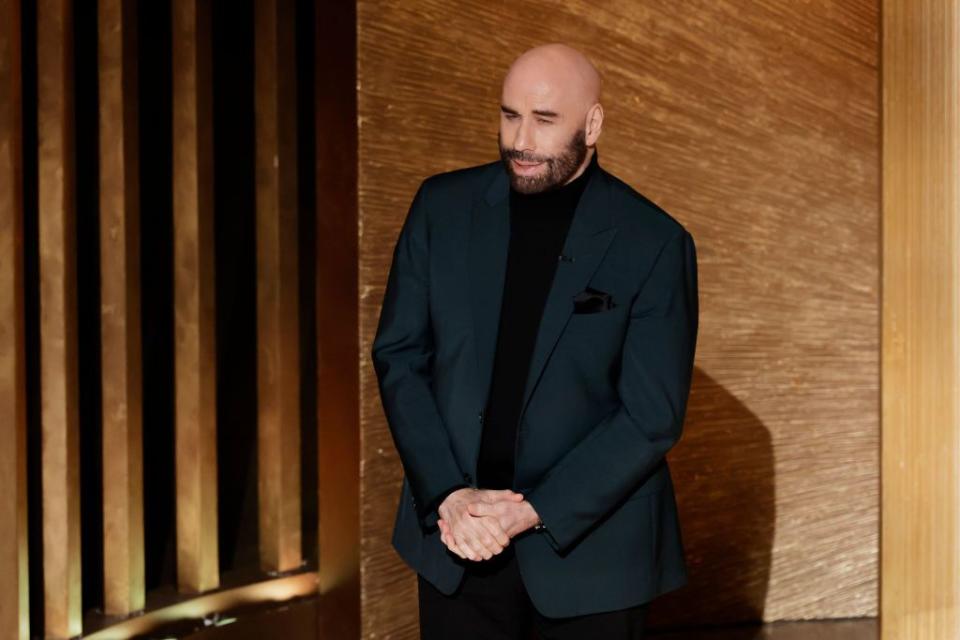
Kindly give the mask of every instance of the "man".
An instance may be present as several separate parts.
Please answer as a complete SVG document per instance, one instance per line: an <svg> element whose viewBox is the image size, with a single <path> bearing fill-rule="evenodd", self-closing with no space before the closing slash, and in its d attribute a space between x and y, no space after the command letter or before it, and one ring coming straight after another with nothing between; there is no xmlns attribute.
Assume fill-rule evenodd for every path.
<svg viewBox="0 0 960 640"><path fill-rule="evenodd" d="M650 600L687 582L674 490L664 454L680 439L692 372L698 322L697 264L693 238L678 221L599 166L596 145L603 122L599 73L581 53L558 42L531 49L514 61L503 82L499 133L500 161L431 176L421 183L396 242L372 354L383 406L405 472L392 542L403 560L418 573L421 638L528 638L532 628L543 638L641 638Z"/></svg>

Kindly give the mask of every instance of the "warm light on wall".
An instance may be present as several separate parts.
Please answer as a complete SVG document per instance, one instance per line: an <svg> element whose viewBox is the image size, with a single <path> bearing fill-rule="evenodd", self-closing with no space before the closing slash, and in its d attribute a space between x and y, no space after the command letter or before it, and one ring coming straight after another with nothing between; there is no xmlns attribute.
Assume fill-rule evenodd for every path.
<svg viewBox="0 0 960 640"><path fill-rule="evenodd" d="M220 626L235 621L234 617L218 617L226 612L247 605L272 602L277 603L317 594L318 575L313 571L207 594L182 602L155 610L107 627L85 637L91 640L123 640L147 633L155 633L172 624L196 620L199 627L208 626L207 618L217 616L213 624Z"/></svg>

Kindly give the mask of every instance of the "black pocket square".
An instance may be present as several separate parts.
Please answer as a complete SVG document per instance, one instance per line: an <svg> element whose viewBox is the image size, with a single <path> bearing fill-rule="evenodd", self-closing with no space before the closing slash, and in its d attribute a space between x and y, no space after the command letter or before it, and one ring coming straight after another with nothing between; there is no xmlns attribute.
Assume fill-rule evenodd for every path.
<svg viewBox="0 0 960 640"><path fill-rule="evenodd" d="M588 287L586 289L578 293L573 297L574 307L574 313L593 313L605 311L615 307L611 294Z"/></svg>

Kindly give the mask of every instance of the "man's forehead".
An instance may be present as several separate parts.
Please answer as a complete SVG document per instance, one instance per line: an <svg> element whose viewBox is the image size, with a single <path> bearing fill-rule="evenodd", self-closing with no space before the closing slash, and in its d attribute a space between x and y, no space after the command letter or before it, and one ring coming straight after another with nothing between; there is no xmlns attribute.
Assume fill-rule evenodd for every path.
<svg viewBox="0 0 960 640"><path fill-rule="evenodd" d="M514 109L547 110L555 111L568 107L571 93L569 88L542 78L532 79L528 82L513 82L509 80L503 85L501 98L503 105Z"/></svg>

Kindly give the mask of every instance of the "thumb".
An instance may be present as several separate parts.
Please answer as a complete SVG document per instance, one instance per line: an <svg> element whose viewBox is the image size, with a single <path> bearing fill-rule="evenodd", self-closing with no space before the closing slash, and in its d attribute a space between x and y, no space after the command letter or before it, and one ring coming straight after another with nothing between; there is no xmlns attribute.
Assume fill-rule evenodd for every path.
<svg viewBox="0 0 960 640"><path fill-rule="evenodd" d="M487 506L485 503L477 502L467 504L468 512L472 515L479 516L486 515Z"/></svg>
<svg viewBox="0 0 960 640"><path fill-rule="evenodd" d="M494 502L502 500L509 500L522 501L522 494L519 494L509 489L503 489L501 490L490 490L489 494L489 502Z"/></svg>

